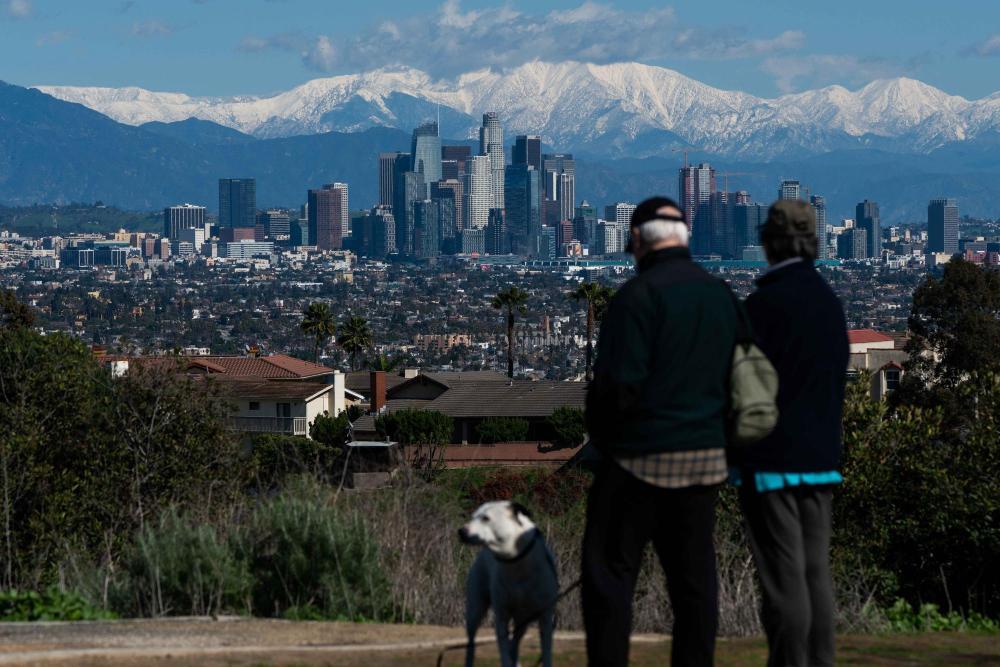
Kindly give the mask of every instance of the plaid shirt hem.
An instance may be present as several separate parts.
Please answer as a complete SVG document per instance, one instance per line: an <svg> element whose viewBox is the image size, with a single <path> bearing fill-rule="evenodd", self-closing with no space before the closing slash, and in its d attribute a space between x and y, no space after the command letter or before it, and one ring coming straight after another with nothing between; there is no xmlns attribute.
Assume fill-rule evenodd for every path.
<svg viewBox="0 0 1000 667"><path fill-rule="evenodd" d="M658 453L626 458L616 458L617 463L628 472L642 481L661 488L676 489L692 486L720 484L728 478L728 471L725 451L722 447L703 450L694 450Z"/></svg>

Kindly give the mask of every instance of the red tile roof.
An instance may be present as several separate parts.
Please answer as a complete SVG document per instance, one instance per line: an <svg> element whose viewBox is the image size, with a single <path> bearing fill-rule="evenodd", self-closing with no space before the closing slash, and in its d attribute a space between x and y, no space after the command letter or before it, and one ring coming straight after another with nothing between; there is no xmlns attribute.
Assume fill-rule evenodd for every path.
<svg viewBox="0 0 1000 667"><path fill-rule="evenodd" d="M884 342L894 342L894 338L871 329L858 329L848 331L849 344L879 343Z"/></svg>
<svg viewBox="0 0 1000 667"><path fill-rule="evenodd" d="M581 448L548 449L549 443L527 442L511 442L492 445L450 445L444 448L444 465L448 468L460 468L490 466L561 466L570 460Z"/></svg>
<svg viewBox="0 0 1000 667"><path fill-rule="evenodd" d="M222 356L187 357L188 369L202 367L211 373L222 373L232 377L250 377L266 379L300 379L320 376L333 373L334 369L282 354L275 354L262 357Z"/></svg>

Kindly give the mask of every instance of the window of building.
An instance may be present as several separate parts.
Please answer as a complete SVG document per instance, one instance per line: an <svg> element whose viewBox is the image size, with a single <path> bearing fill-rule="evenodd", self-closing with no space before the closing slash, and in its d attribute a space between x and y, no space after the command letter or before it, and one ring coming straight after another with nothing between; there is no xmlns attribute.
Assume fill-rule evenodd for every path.
<svg viewBox="0 0 1000 667"><path fill-rule="evenodd" d="M249 410L252 411L258 411L260 408L260 403L257 401L250 401L249 404Z"/></svg>
<svg viewBox="0 0 1000 667"><path fill-rule="evenodd" d="M886 387L887 392L896 390L899 386L901 373L899 369L891 368L885 371Z"/></svg>

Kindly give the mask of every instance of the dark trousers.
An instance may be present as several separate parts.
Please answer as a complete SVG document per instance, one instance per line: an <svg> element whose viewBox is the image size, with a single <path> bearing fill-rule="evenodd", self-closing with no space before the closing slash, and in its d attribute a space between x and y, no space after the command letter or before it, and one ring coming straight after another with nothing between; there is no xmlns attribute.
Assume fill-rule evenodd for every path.
<svg viewBox="0 0 1000 667"><path fill-rule="evenodd" d="M834 630L832 585L829 561L832 489L827 486L802 486L761 493L749 488L749 476L745 476L740 499L763 592L762 619L769 643L768 667L828 667L834 665Z"/></svg>
<svg viewBox="0 0 1000 667"><path fill-rule="evenodd" d="M589 667L625 667L628 663L634 589L645 546L651 541L666 575L667 587L674 615L672 654L672 667L705 667L713 664L718 612L716 565L713 537L718 486L701 486L667 490L642 482L610 461L597 475L589 494L583 550L582 595Z"/></svg>

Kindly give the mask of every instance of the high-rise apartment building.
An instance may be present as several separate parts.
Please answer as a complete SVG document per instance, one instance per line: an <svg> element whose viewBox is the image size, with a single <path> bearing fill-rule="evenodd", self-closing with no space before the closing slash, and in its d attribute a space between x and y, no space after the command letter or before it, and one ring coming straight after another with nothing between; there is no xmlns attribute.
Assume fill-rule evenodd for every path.
<svg viewBox="0 0 1000 667"><path fill-rule="evenodd" d="M507 238L506 248L511 252L520 255L534 255L537 251L538 238L542 227L542 194L538 171L526 164L512 164L505 169L505 222Z"/></svg>
<svg viewBox="0 0 1000 667"><path fill-rule="evenodd" d="M778 191L778 200L801 200L801 186L800 181L796 180L785 179L781 181Z"/></svg>
<svg viewBox="0 0 1000 667"><path fill-rule="evenodd" d="M489 155L491 168L491 191L493 200L490 207L500 209L504 208L504 174L506 163L503 141L503 131L497 112L488 112L483 115L483 121L480 131L480 155Z"/></svg>
<svg viewBox="0 0 1000 667"><path fill-rule="evenodd" d="M164 208L164 227L163 236L172 239L178 239L180 230L195 228L205 228L205 207L188 204L181 205Z"/></svg>
<svg viewBox="0 0 1000 667"><path fill-rule="evenodd" d="M826 259L828 254L827 212L825 200L824 196L815 195L810 196L810 205L813 211L816 223L817 251L817 259Z"/></svg>
<svg viewBox="0 0 1000 667"><path fill-rule="evenodd" d="M423 174L426 191L423 199L430 198L430 184L442 179L441 167L441 156L442 150L440 138L438 132L438 124L434 122L428 122L420 126L413 131L411 145L412 171Z"/></svg>
<svg viewBox="0 0 1000 667"><path fill-rule="evenodd" d="M467 196L467 205L463 207L466 211L468 225L465 229L484 229L488 223L490 209L494 208L493 183L493 176L490 156L485 155L471 157L467 165L467 184L466 188Z"/></svg>
<svg viewBox="0 0 1000 667"><path fill-rule="evenodd" d="M930 201L927 214L928 236L927 251L934 253L946 253L952 255L959 251L959 212L957 200L952 198L936 199Z"/></svg>
<svg viewBox="0 0 1000 667"><path fill-rule="evenodd" d="M515 143L512 150L512 165L524 164L532 166L540 173L543 173L541 138L537 135L520 135L515 138Z"/></svg>
<svg viewBox="0 0 1000 667"><path fill-rule="evenodd" d="M340 250L343 246L343 234L344 220L348 213L345 209L346 195L341 184L327 184L319 189L312 189L308 191L308 217L309 245L315 246L321 250Z"/></svg>
<svg viewBox="0 0 1000 667"><path fill-rule="evenodd" d="M409 162L409 154L397 152L386 152L379 154L379 206L387 206L391 208L393 200L393 188L396 171L409 171L408 163L402 170L397 165L397 161L405 157L406 161Z"/></svg>
<svg viewBox="0 0 1000 667"><path fill-rule="evenodd" d="M219 227L231 227L254 228L256 220L256 183L254 178L244 178L234 179L219 179Z"/></svg>
<svg viewBox="0 0 1000 667"><path fill-rule="evenodd" d="M679 195L679 204L684 214L692 234L691 249L694 254L705 254L711 250L711 194L716 191L716 181L715 170L707 163L682 167L679 171L678 191Z"/></svg>
<svg viewBox="0 0 1000 667"><path fill-rule="evenodd" d="M612 221L604 221L598 223L598 253L606 255L623 253L629 240L630 228L629 224Z"/></svg>
<svg viewBox="0 0 1000 667"><path fill-rule="evenodd" d="M350 221L349 198L349 187L347 183L334 182L331 187L335 190L340 193L341 200L340 212L341 210L341 232L342 238L346 238L350 236Z"/></svg>
<svg viewBox="0 0 1000 667"><path fill-rule="evenodd" d="M866 199L856 206L855 228L865 229L866 233L866 257L878 259L881 255L882 245L879 207L877 203Z"/></svg>

